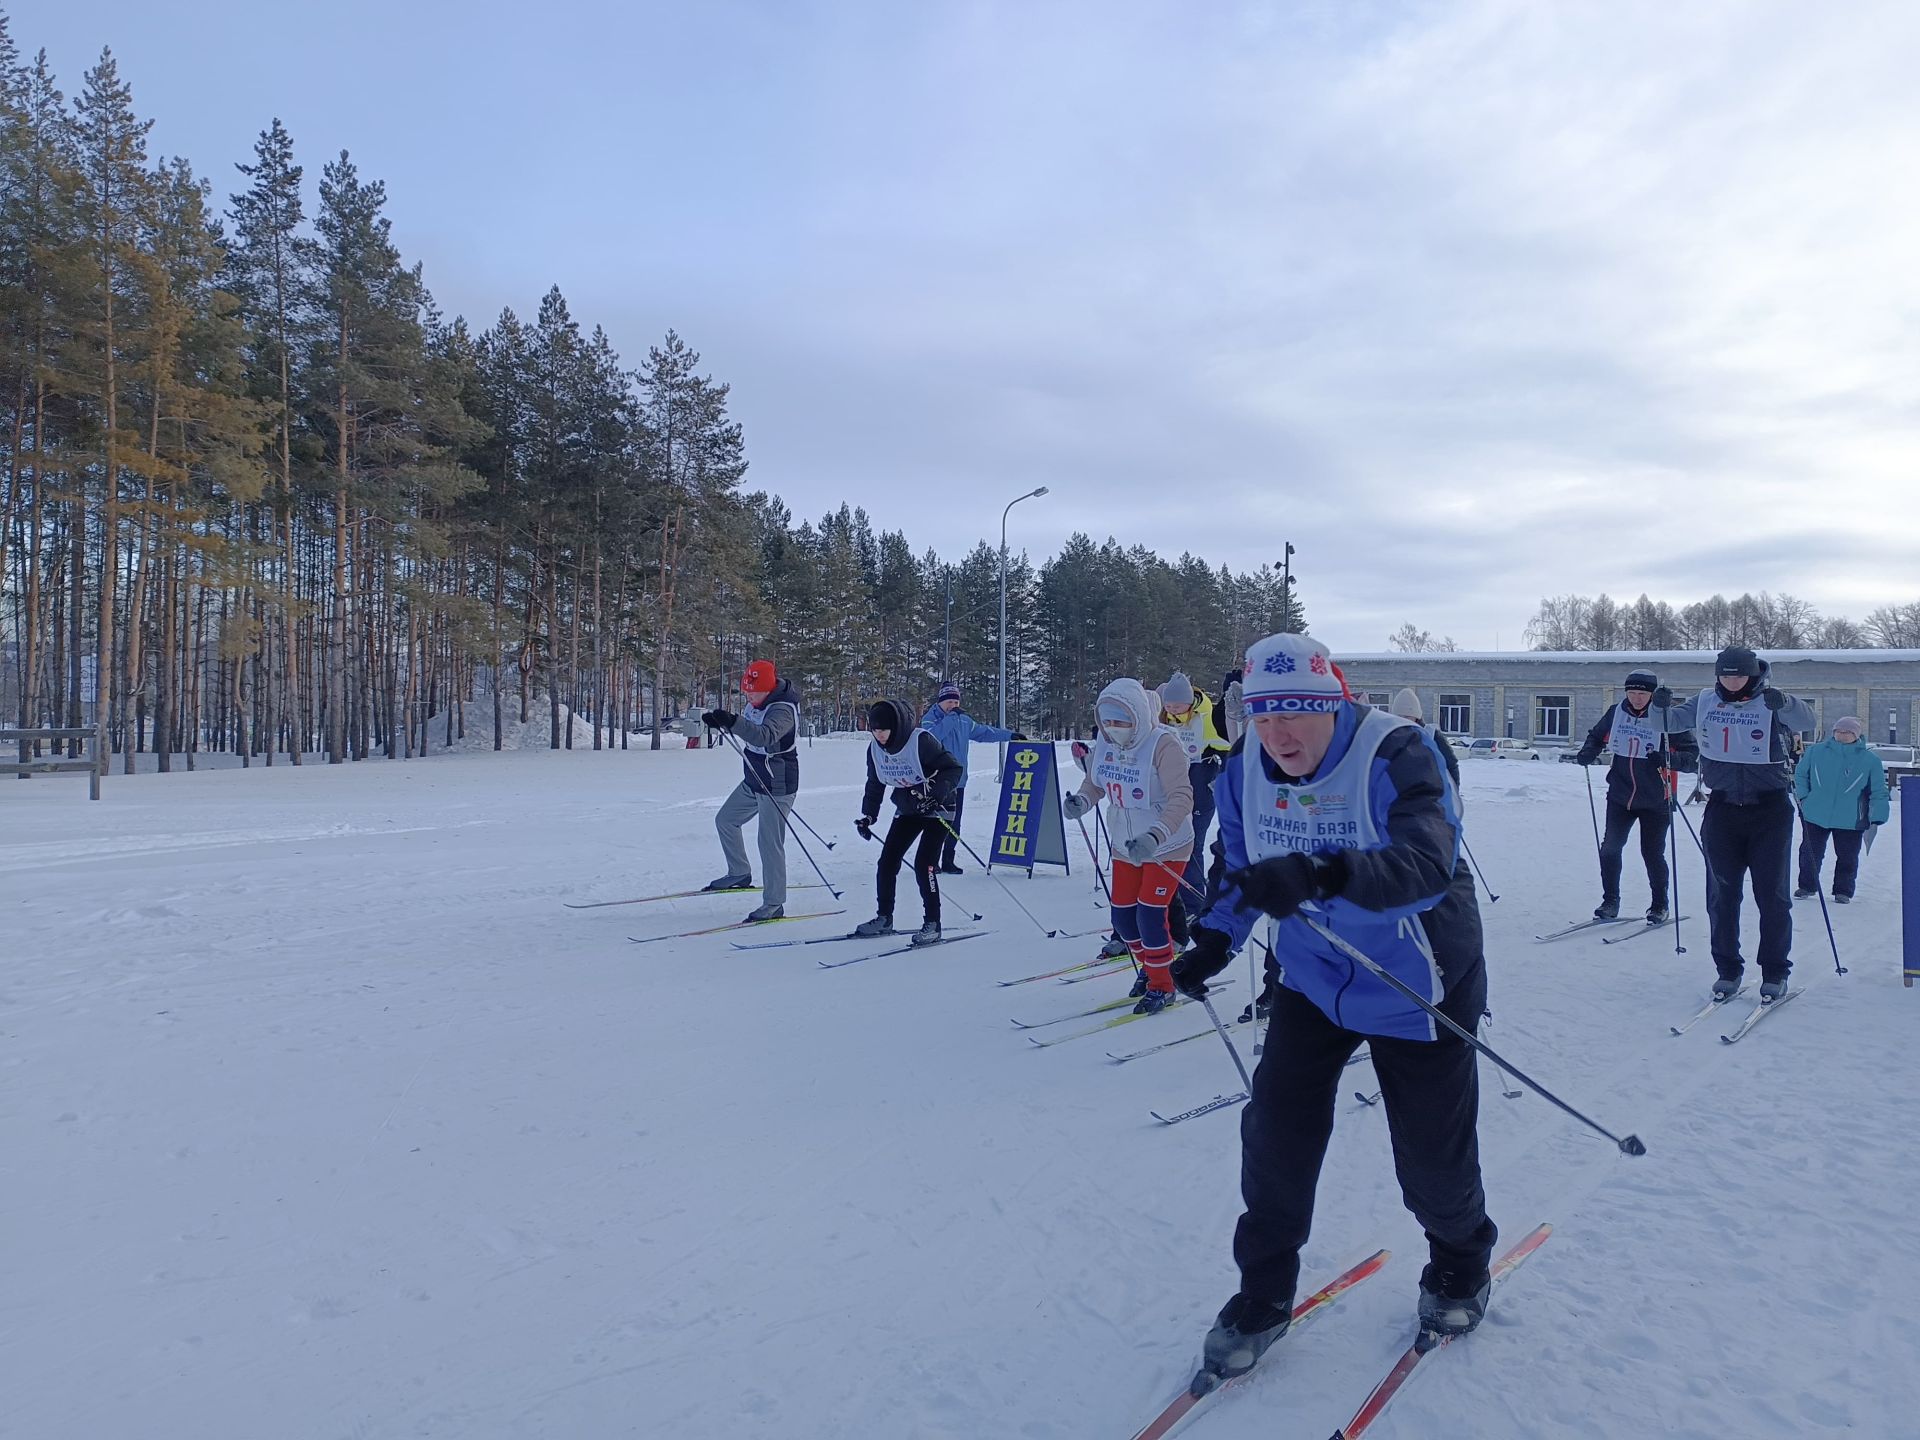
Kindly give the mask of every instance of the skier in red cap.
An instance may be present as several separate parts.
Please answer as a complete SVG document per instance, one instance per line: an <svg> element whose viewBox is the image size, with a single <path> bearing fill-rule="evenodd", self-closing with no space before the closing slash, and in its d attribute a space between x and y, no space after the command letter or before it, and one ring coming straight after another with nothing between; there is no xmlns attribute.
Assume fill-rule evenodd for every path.
<svg viewBox="0 0 1920 1440"><path fill-rule="evenodd" d="M753 882L743 838L744 823L757 815L763 887L762 903L746 917L750 922L782 918L787 887L785 847L787 821L798 787L798 757L796 741L799 718L799 695L790 682L779 677L772 661L762 659L747 665L740 686L746 703L739 714L720 708L703 713L704 724L731 732L743 748L744 779L722 805L715 819L727 872L704 887L710 891L752 889Z"/></svg>

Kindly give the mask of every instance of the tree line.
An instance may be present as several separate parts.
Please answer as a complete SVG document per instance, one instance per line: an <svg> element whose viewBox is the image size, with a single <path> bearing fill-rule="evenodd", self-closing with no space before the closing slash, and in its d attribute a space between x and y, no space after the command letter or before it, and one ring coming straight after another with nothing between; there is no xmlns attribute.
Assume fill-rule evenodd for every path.
<svg viewBox="0 0 1920 1440"><path fill-rule="evenodd" d="M633 368L551 288L525 320L509 307L484 331L444 315L393 237L385 188L339 151L310 192L291 137L276 118L263 130L225 199L186 159L149 157L148 130L109 50L67 100L43 52L24 63L0 14L0 713L24 726L101 724L122 764L213 749L260 761L410 756L546 712L552 746L625 744L654 720L726 696L747 658L769 654L802 685L815 724L845 724L877 694L924 699L943 676L962 683L977 711L994 709L1001 555L982 541L954 562L847 507L799 524L775 496L744 492L746 438L728 411L729 390L672 329ZM1203 684L1262 632L1305 623L1296 596L1270 567L1246 574L1076 535L1046 564L1008 557L1009 718L1031 730L1083 723L1106 678L1187 669Z"/></svg>
<svg viewBox="0 0 1920 1440"><path fill-rule="evenodd" d="M1594 598L1576 595L1544 598L1525 631L1528 644L1543 651L1717 649L1734 644L1760 649L1920 648L1920 602L1878 606L1861 623L1841 616L1823 616L1813 605L1789 594L1764 592L1744 593L1731 601L1720 595L1679 607L1641 595L1635 602L1616 602L1604 593Z"/></svg>

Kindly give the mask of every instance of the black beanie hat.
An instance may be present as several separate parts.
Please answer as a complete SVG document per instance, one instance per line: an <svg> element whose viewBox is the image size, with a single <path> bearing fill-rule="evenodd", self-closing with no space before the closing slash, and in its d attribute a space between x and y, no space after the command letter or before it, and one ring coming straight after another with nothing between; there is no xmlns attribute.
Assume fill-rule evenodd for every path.
<svg viewBox="0 0 1920 1440"><path fill-rule="evenodd" d="M868 730L884 729L890 732L888 738L882 747L891 753L902 750L913 727L911 717L906 708L897 702L889 700L881 700L873 703L868 710Z"/></svg>
<svg viewBox="0 0 1920 1440"><path fill-rule="evenodd" d="M1753 650L1744 646L1733 645L1723 648L1718 654L1715 664L1715 676L1745 675L1751 677L1759 677L1763 672L1759 658Z"/></svg>
<svg viewBox="0 0 1920 1440"><path fill-rule="evenodd" d="M1623 688L1634 689L1643 689L1650 692L1659 689L1658 677L1652 672L1644 670L1633 670L1626 678Z"/></svg>

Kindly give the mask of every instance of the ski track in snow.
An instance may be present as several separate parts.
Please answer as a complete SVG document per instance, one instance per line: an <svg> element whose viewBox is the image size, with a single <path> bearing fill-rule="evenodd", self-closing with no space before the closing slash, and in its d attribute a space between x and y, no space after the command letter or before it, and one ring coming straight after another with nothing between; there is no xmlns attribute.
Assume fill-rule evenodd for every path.
<svg viewBox="0 0 1920 1440"><path fill-rule="evenodd" d="M395 1437L1125 1437L1187 1381L1206 1325L1234 1284L1238 1108L1166 1128L1150 1120L1236 1087L1218 1043L1201 1040L1119 1067L1105 1058L1188 1029L1157 1020L1041 1051L1006 1023L1118 997L1130 972L1062 990L992 983L1081 959L1094 939L1047 941L973 865L948 887L995 935L877 966L820 971L808 949L732 951L726 934L634 950L635 909L571 912L561 905L699 886L720 868L710 817L740 773L731 752L573 750L110 778L102 804L56 780L0 787L0 1280L0 1435L337 1440ZM1468 839L1503 899L1485 902L1495 1049L1650 1154L1630 1160L1531 1093L1510 1101L1483 1064L1482 1147L1490 1204L1508 1238L1547 1218L1556 1235L1503 1290L1482 1332L1426 1363L1372 1432L1378 1438L1913 1436L1920 1389L1907 1338L1920 1261L1909 1218L1920 1167L1907 1108L1920 1083L1920 999L1898 985L1897 826L1864 865L1859 902L1832 914L1851 975L1834 977L1817 901L1796 905L1795 977L1809 993L1735 1048L1718 1043L1742 1008L1669 1036L1712 978L1703 923L1620 947L1530 937L1587 913L1598 891L1583 781L1567 767L1466 764ZM1373 1082L1364 1063L1347 1072L1303 1279L1311 1286L1384 1244L1392 1264L1280 1345L1253 1382L1202 1410L1182 1433L1210 1440L1331 1433L1406 1345L1423 1242L1393 1183L1383 1114L1350 1099ZM862 918L875 854L837 813L861 785L862 745L829 739L803 751L802 810L838 848L811 847ZM1085 930L1101 915L1080 855L1073 874L1002 878L1046 924ZM644 906L663 929L739 919L754 897L724 895ZM976 850L990 833L993 747L981 747L967 820ZM1700 857L1683 830L1678 893L1699 909ZM1630 849L1624 901L1644 904L1644 879ZM1244 1005L1242 963L1222 1015Z"/></svg>

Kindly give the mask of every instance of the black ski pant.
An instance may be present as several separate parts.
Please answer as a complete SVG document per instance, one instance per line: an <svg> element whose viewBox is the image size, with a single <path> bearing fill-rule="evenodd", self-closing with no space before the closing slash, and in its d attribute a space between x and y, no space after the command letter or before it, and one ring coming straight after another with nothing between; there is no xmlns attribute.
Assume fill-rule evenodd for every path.
<svg viewBox="0 0 1920 1440"><path fill-rule="evenodd" d="M1477 1055L1462 1039L1443 1029L1436 1041L1371 1037L1341 1028L1305 997L1283 986L1276 991L1263 1055L1253 1078L1252 1098L1242 1117L1242 1191L1246 1209L1236 1228L1234 1252L1244 1294L1280 1306L1290 1306L1296 1294L1300 1250L1309 1237L1318 1179L1331 1134L1345 1064L1362 1041L1368 1044L1381 1091L1402 1200L1426 1231L1433 1263L1441 1269L1475 1276L1487 1271L1497 1231L1486 1210L1477 1150ZM1486 997L1483 971L1458 994L1449 994L1443 1008L1469 1030L1478 1021Z"/></svg>
<svg viewBox="0 0 1920 1440"><path fill-rule="evenodd" d="M949 834L943 831L943 838L939 862L942 867L953 867L956 863L956 849L961 828L961 821L964 809L965 792L964 787L955 792L951 822L953 833Z"/></svg>
<svg viewBox="0 0 1920 1440"><path fill-rule="evenodd" d="M1830 836L1835 852L1835 866L1831 893L1836 897L1850 897L1854 894L1865 832L1860 830L1831 830L1803 819L1799 860L1798 889L1817 890Z"/></svg>
<svg viewBox="0 0 1920 1440"><path fill-rule="evenodd" d="M876 877L876 908L879 915L893 917L899 868L908 850L918 844L914 859L914 876L924 908L926 921L937 923L940 919L940 898L936 875L942 840L948 833L936 815L896 813L884 840Z"/></svg>
<svg viewBox="0 0 1920 1440"><path fill-rule="evenodd" d="M1669 873L1665 850L1671 823L1667 810L1634 810L1611 799L1607 801L1605 830L1599 854L1603 901L1617 903L1620 899L1620 886L1624 848L1629 834L1638 821L1640 831L1640 851L1647 872L1652 904L1655 908L1667 909L1669 897Z"/></svg>
<svg viewBox="0 0 1920 1440"><path fill-rule="evenodd" d="M1760 922L1758 961L1763 982L1783 981L1789 973L1792 930L1790 878L1794 809L1785 791L1771 792L1752 805L1734 805L1717 792L1709 798L1700 828L1707 873L1707 899L1711 949L1719 977L1739 980L1745 967L1741 947L1742 886L1749 875Z"/></svg>

